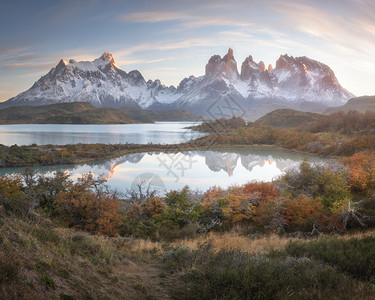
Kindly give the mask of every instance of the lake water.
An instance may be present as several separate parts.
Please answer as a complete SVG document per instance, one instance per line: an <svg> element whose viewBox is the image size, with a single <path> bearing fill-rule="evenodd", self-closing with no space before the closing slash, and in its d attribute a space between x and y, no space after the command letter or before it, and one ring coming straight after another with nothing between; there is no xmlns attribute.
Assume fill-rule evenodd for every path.
<svg viewBox="0 0 375 300"><path fill-rule="evenodd" d="M86 125L64 124L34 124L0 125L0 143L9 146L16 144L19 145L30 145L32 144L43 145L49 144L60 145L82 143L100 143L111 144L126 143L145 144L149 143L168 144L182 143L205 135L185 128L197 124L193 122L158 122L153 124L127 124L105 125Z"/></svg>
<svg viewBox="0 0 375 300"><path fill-rule="evenodd" d="M170 153L159 153L155 152L132 154L117 158L88 164L59 166L49 166L33 168L38 172L48 174L54 171L67 171L74 180L85 173L91 172L96 176L103 175L107 180L109 187L123 193L128 189L135 188L138 183L142 182L149 183L152 187L161 191L176 189L180 189L187 184L194 189L204 190L215 185L223 187L242 184L251 181L271 181L292 168L297 168L306 155L285 151L255 148L227 149L214 150L216 151L194 151ZM0 169L0 175L23 172L25 168L13 168L11 169ZM310 162L321 163L327 161L316 157L308 157Z"/></svg>

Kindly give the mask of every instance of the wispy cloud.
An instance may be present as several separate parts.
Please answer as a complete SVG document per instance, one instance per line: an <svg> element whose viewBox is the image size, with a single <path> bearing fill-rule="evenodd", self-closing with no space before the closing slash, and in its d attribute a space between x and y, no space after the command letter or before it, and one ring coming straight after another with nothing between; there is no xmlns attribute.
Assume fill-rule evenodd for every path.
<svg viewBox="0 0 375 300"><path fill-rule="evenodd" d="M180 23L179 28L187 28L192 29L197 27L214 26L222 26L245 27L253 26L256 24L248 20L244 19L237 15L219 16L211 16L203 13L199 14L192 12L176 12L156 11L154 12L141 12L122 15L118 16L116 20L121 22L140 23L154 23L170 21L177 21Z"/></svg>
<svg viewBox="0 0 375 300"><path fill-rule="evenodd" d="M343 85L351 89L359 86L366 91L364 82L370 82L368 90L375 90L374 86L368 78L375 82L375 0L342 0L338 1L316 0L267 0L263 1L247 0L188 0L162 0L151 2L146 0L128 1L113 0L104 2L100 0L63 0L40 5L33 5L34 11L27 15L30 19L25 21L30 27L17 26L9 29L9 35L4 37L0 51L0 81L5 82L9 80L21 91L39 76L56 65L60 58L91 61L106 51L112 52L117 64L126 68L132 67L149 74L151 78L163 77L163 81L175 82L190 74L200 74L204 69L204 64L212 54L224 54L226 47L234 48L236 60L240 63L247 55L253 55L254 60L264 60L266 64L273 63L278 56L285 53L296 56L305 55L329 64L343 80ZM15 44L17 35L26 39L19 38ZM361 78L352 74L362 74ZM10 79L9 73L15 77ZM8 89L0 86L3 91Z"/></svg>
<svg viewBox="0 0 375 300"><path fill-rule="evenodd" d="M51 66L52 62L48 62L40 63L42 62L36 63L31 63L28 62L24 63L16 63L0 66L0 69L8 70L17 69L31 69L36 70L34 69L44 70L50 66Z"/></svg>
<svg viewBox="0 0 375 300"><path fill-rule="evenodd" d="M167 12L157 11L155 12L141 12L122 15L117 17L117 20L123 22L133 22L138 23L145 22L149 22L153 23L158 22L169 21L174 20L189 19L192 17L190 16L180 12Z"/></svg>
<svg viewBox="0 0 375 300"><path fill-rule="evenodd" d="M137 64L149 64L161 62L166 60L166 58L161 58L157 59L150 59L152 60L143 59L125 60L117 60L116 58L116 64L120 65Z"/></svg>

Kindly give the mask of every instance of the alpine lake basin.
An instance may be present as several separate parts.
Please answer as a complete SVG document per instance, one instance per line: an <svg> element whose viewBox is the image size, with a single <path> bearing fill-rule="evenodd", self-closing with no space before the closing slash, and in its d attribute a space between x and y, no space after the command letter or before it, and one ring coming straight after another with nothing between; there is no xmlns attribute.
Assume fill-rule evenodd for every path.
<svg viewBox="0 0 375 300"><path fill-rule="evenodd" d="M270 182L291 169L297 168L306 156L311 163L325 163L327 159L289 151L263 148L248 147L239 148L219 148L205 150L164 152L148 152L129 154L121 157L82 164L31 167L36 173L50 175L57 171L66 172L74 180L90 172L96 177L100 176L107 180L106 185L122 194L129 190L137 188L140 183L148 185L162 193L174 189L180 189L186 185L194 189L203 191L215 185L225 188L234 185L239 185L253 181ZM44 125L40 124L14 125L0 125L0 143L7 145L52 144L58 145L80 143L133 143L142 144L153 143L170 144L181 143L205 135L185 128L196 124L192 122L160 122L153 124L99 125ZM19 168L0 168L0 175L19 174L25 172L25 167Z"/></svg>

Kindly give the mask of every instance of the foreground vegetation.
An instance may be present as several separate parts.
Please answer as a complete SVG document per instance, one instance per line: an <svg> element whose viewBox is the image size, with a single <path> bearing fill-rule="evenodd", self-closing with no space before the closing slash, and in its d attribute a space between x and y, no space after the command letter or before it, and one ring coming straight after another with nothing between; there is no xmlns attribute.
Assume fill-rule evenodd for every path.
<svg viewBox="0 0 375 300"><path fill-rule="evenodd" d="M344 159L341 166L316 166L304 161L299 170L291 171L277 181L270 183L250 183L225 189L213 187L204 192L191 191L188 187L161 195L140 184L138 191L129 191L125 196L107 190L104 181L87 174L73 183L63 172L50 177L35 174L28 169L22 176L0 177L0 298L13 299L133 299L137 298L156 299L244 299L249 298L272 299L325 299L329 298L360 299L374 295L375 266L373 260L375 245L375 235L372 230L363 236L350 237L351 230L368 230L375 225L375 167L373 158L371 172L367 172L369 158L358 155ZM341 234L335 238L326 234Z"/></svg>
<svg viewBox="0 0 375 300"><path fill-rule="evenodd" d="M340 271L346 267L334 258L341 253L331 246L324 261L313 258L299 258L300 254L291 254L290 247L309 247L310 243L319 243L323 245L329 240L323 237L313 241L298 241L293 238L280 238L274 235L258 238L248 237L235 232L200 235L213 243L199 244L200 238L186 240L182 239L171 243L153 242L131 238L117 237L106 237L63 228L44 217L24 218L13 216L5 216L2 211L0 237L0 267L2 271L0 278L0 298L5 299L244 299L248 298L271 299L333 299L372 299L375 289L370 280L360 278L350 270ZM373 251L375 244L375 236L370 234L366 237L349 237L358 247L346 252L347 256L361 257L360 268L373 276ZM344 248L347 243L347 236L335 238L336 244ZM232 242L230 247L225 244L228 240ZM196 247L190 246L195 242L199 242Z"/></svg>

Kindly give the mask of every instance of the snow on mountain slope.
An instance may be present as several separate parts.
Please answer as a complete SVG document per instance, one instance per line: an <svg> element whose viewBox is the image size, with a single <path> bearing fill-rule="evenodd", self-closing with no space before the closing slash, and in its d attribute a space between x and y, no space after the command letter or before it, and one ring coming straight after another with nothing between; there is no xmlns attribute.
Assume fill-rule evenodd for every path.
<svg viewBox="0 0 375 300"><path fill-rule="evenodd" d="M116 65L111 53L107 52L93 61L79 61L69 60L69 62L62 60L44 76L39 79L30 89L6 101L2 106L23 105L38 105L65 102L89 102L98 107L127 107L156 108L161 110L174 109L185 109L202 114L207 114L207 110L216 102L229 99L237 104L238 108L251 109L257 103L268 101L279 103L302 103L306 102L321 103L328 106L336 106L344 104L352 95L340 85L332 70L327 65L305 57L291 57L283 55L277 60L275 69L270 66L266 68L264 62L255 63L251 56L247 57L241 65L241 74L238 71L232 48L228 52L224 57L216 54L210 58L205 68L205 75L198 77L191 76L182 80L178 87L167 87L158 80L146 82L141 73L135 69L127 73Z"/></svg>
<svg viewBox="0 0 375 300"><path fill-rule="evenodd" d="M68 63L62 59L57 66L51 69L49 73L42 77L28 90L9 100L7 103L17 105L35 105L48 104L63 102L90 102L96 106L121 107L125 106L146 108L159 100L162 102L174 101L175 88L171 87L169 88L163 85L158 81L154 84L146 82L140 72L136 70L128 73L122 70L116 65L112 56L109 52L105 52L101 57L92 61L85 61L77 62L71 59Z"/></svg>
<svg viewBox="0 0 375 300"><path fill-rule="evenodd" d="M326 65L320 62L305 57L300 57L294 58L287 55L283 55L276 61L276 68L269 73L272 74L277 78L278 86L282 92L283 96L294 102L310 101L311 102L320 102L332 106L342 105L344 103L350 98L354 96L340 85L333 71Z"/></svg>

